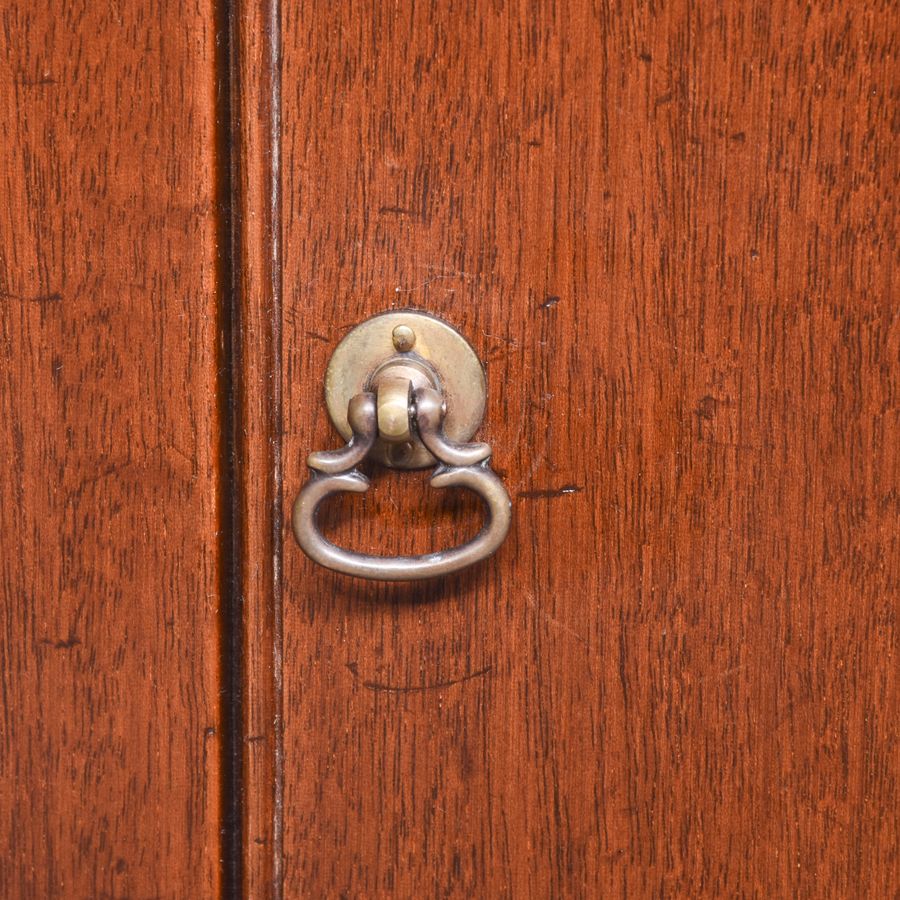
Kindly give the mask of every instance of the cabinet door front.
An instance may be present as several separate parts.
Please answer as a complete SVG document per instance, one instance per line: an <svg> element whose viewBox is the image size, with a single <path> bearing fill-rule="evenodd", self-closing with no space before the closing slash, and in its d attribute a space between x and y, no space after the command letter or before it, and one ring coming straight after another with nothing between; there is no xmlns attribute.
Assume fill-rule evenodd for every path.
<svg viewBox="0 0 900 900"><path fill-rule="evenodd" d="M888 439L897 384L888 279L891 253L890 26L878 2L802 7L790 2L611 6L577 3L283 4L281 12L281 454L285 518L307 477L306 454L342 445L323 400L325 368L338 342L359 323L384 310L413 309L437 315L465 335L486 365L488 406L480 432L514 504L510 536L492 559L445 578L399 585L349 578L309 562L283 529L283 876L286 896L424 897L887 896L892 879L891 822L898 801L889 744L892 689L888 536L895 525L896 442ZM470 492L430 490L429 474L373 467L369 493L329 500L319 526L339 546L370 554L426 553L462 543L480 528L481 504Z"/></svg>

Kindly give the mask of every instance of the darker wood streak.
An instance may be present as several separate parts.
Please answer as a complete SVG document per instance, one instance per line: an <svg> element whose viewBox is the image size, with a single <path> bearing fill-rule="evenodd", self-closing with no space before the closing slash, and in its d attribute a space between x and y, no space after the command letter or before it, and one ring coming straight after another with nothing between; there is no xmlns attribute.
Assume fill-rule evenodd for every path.
<svg viewBox="0 0 900 900"><path fill-rule="evenodd" d="M217 39L217 194L220 228L218 263L220 283L218 397L222 426L219 445L220 505L221 520L219 534L222 559L220 590L221 667L222 681L220 686L222 775L221 786L222 821L221 836L222 889L225 900L236 900L241 896L243 875L243 703L242 514L239 451L242 412L240 387L242 350L241 341L240 284L241 275L239 198L236 185L239 159L234 123L236 116L236 13L234 0L218 0L215 6Z"/></svg>
<svg viewBox="0 0 900 900"><path fill-rule="evenodd" d="M282 778L281 733L281 568L282 544L281 479L281 338L280 131L280 8L277 0L233 0L230 6L231 54L229 69L230 109L233 294L232 298L236 515L241 526L236 541L238 592L241 608L241 699L242 841L241 886L244 896L276 899L282 896L281 857Z"/></svg>

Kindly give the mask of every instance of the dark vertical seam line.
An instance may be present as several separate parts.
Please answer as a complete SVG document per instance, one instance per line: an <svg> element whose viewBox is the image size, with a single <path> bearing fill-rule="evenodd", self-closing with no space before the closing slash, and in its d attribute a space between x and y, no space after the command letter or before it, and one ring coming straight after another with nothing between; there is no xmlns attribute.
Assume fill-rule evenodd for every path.
<svg viewBox="0 0 900 900"><path fill-rule="evenodd" d="M272 398L274 426L271 430L272 440L274 493L273 526L273 647L275 738L273 825L273 900L283 900L283 815L284 771L282 673L283 626L282 622L283 496L282 444L283 419L282 380L282 320L283 316L281 222L281 95L282 73L281 38L281 0L270 0L269 45L272 86L270 132L270 144L272 155L271 175L272 273L272 333L273 349Z"/></svg>
<svg viewBox="0 0 900 900"><path fill-rule="evenodd" d="M238 288L240 273L240 217L236 205L237 164L236 125L238 120L235 45L236 36L233 0L217 0L215 5L216 53L216 165L218 217L220 232L218 255L218 282L220 286L220 331L219 398L221 427L220 450L220 552L221 566L220 603L220 720L221 724L220 851L223 900L239 900L242 881L242 672L241 523L237 445L240 416L240 329Z"/></svg>

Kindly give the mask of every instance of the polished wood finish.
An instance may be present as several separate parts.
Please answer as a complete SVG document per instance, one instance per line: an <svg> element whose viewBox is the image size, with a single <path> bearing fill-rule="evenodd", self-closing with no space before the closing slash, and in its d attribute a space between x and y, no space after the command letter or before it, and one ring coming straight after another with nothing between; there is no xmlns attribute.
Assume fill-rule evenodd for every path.
<svg viewBox="0 0 900 900"><path fill-rule="evenodd" d="M219 282L217 252L216 20L214 3L58 3L45 0L15 0L0 9L0 391L0 573L0 897L214 897L220 884L220 541Z"/></svg>
<svg viewBox="0 0 900 900"><path fill-rule="evenodd" d="M889 3L687 2L607 6L582 0L526 4L434 3L283 4L283 503L290 504L305 479L305 453L340 443L325 416L321 378L335 342L355 323L383 309L415 306L445 317L471 339L487 364L491 397L483 430L514 499L514 532L495 560L457 577L406 587L353 581L314 567L290 544L284 558L284 895L432 897L889 896L898 883L895 610L898 565L897 328L889 281L896 244L895 162L891 128L897 25ZM424 476L390 475L364 499L335 505L327 527L347 545L371 552L419 551L455 542L476 527L477 502L424 492Z"/></svg>
<svg viewBox="0 0 900 900"><path fill-rule="evenodd" d="M406 3L57 4L14 1L0 9L0 447L0 706L0 894L4 897L218 897L296 897L889 896L899 882L896 658L899 334L890 287L897 240L891 94L898 29L887 2L598 4ZM340 442L327 420L320 385L329 354L344 332L374 312L409 306L442 315L470 338L487 364L491 395L482 437L515 500L514 533L493 561L439 582L395 586L353 581L313 567L294 546L282 519L306 477L305 454ZM332 504L325 531L362 552L408 553L460 543L481 520L476 498L427 491L427 474L379 474L369 495Z"/></svg>
<svg viewBox="0 0 900 900"><path fill-rule="evenodd" d="M238 514L236 526L239 557L238 582L243 621L240 649L242 728L242 895L260 899L280 896L281 877L280 664L281 487L280 430L280 334L281 322L280 215L278 173L280 140L279 105L280 68L278 59L280 31L276 0L239 0L231 5L229 86L231 113L233 312L232 350L235 410L235 492Z"/></svg>

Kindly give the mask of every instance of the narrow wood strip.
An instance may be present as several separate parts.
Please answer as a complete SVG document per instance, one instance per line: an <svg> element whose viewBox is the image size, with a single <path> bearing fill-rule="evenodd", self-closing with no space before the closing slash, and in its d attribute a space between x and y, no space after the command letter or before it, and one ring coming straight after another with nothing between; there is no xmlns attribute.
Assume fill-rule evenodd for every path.
<svg viewBox="0 0 900 900"><path fill-rule="evenodd" d="M279 13L277 0L236 0L232 8L232 63L230 75L232 125L233 253L236 324L234 349L236 400L236 480L240 538L240 589L243 606L242 702L243 708L243 896L258 898L281 897L280 651L281 495L280 434L281 281L279 239Z"/></svg>

